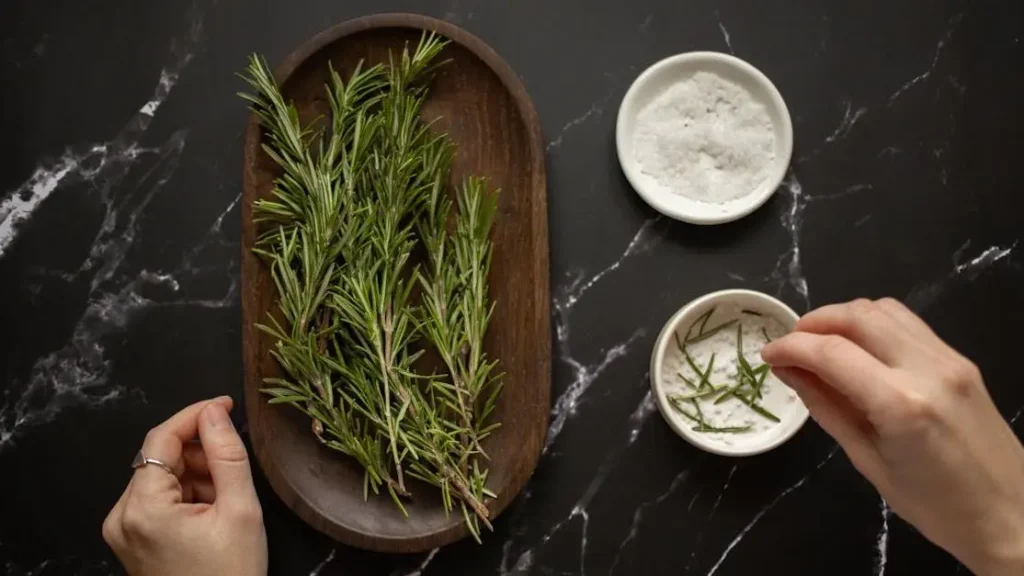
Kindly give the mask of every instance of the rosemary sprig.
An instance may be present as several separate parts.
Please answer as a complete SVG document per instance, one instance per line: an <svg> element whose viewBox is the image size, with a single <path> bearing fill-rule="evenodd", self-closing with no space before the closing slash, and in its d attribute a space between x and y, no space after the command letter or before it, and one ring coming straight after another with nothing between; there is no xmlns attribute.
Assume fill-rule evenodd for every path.
<svg viewBox="0 0 1024 576"><path fill-rule="evenodd" d="M706 398L717 394L722 390L719 388L710 388L706 390L687 395L675 395L676 398L683 401L689 401L697 399Z"/></svg>
<svg viewBox="0 0 1024 576"><path fill-rule="evenodd" d="M682 406L687 402L676 396L668 396L667 398L671 407L683 416L690 420L699 424L703 424L703 420L695 414L692 414Z"/></svg>
<svg viewBox="0 0 1024 576"><path fill-rule="evenodd" d="M716 427L705 424L700 424L691 428L695 431L709 433L743 433L751 430L752 426L748 425L740 427Z"/></svg>
<svg viewBox="0 0 1024 576"><path fill-rule="evenodd" d="M714 404L720 404L724 402L737 393L737 392L741 387L741 385L737 385L726 389L719 397L715 399Z"/></svg>
<svg viewBox="0 0 1024 576"><path fill-rule="evenodd" d="M690 387L694 389L698 388L697 384L687 377L680 372L677 372L677 376L685 383Z"/></svg>
<svg viewBox="0 0 1024 576"><path fill-rule="evenodd" d="M757 403L751 398L749 398L741 394L734 393L735 397L750 408L755 412L768 419L775 422L781 422L781 420L775 415Z"/></svg>
<svg viewBox="0 0 1024 576"><path fill-rule="evenodd" d="M426 33L412 53L407 48L386 66L357 67L346 83L332 67L326 91L332 115L329 121L302 126L296 108L285 101L264 60L253 56L245 78L254 93L244 94L267 134L266 154L282 169L269 198L254 202L254 220L262 227L255 251L267 261L276 287L278 312L259 327L275 340L271 352L288 376L265 379L271 403L289 404L311 418L312 434L325 445L352 457L364 467L364 496L385 488L402 511L407 475L439 487L447 512L458 502L471 533L479 540L480 524L490 527L486 499L494 496L486 488L487 473L478 459L485 457L481 443L498 425L489 421L502 385L496 362L483 352L483 341L494 306L487 298L487 276L491 258L490 231L496 209L495 198L477 178L468 180L453 205L446 197L453 149L446 136L434 136L420 119L426 83L446 42ZM444 374L419 375L414 367L423 352L420 341L429 342L442 357ZM410 264L422 241L428 255L426 273ZM454 233L446 226L454 210Z"/></svg>
<svg viewBox="0 0 1024 576"><path fill-rule="evenodd" d="M715 311L716 307L713 307L704 314L698 318L700 325L698 335L703 334L708 321ZM690 332L688 330L688 337ZM693 325L690 329L692 330Z"/></svg>
<svg viewBox="0 0 1024 576"><path fill-rule="evenodd" d="M737 323L738 319L733 319L728 321L724 322L705 331L696 336L687 339L685 344L695 344L706 340L714 336L723 330L728 328Z"/></svg>

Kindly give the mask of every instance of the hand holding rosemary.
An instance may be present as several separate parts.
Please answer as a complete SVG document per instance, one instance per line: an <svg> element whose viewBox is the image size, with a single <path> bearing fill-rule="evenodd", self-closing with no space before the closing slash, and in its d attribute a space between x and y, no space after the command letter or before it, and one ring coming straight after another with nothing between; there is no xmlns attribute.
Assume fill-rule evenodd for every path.
<svg viewBox="0 0 1024 576"><path fill-rule="evenodd" d="M480 178L470 178L456 191L448 191L454 146L446 135L435 135L419 117L429 81L445 41L426 33L412 54L407 48L387 65L358 66L346 82L332 67L326 93L331 118L302 125L295 106L285 101L264 60L253 55L245 77L254 93L244 95L265 131L265 152L281 168L270 197L254 201L253 214L261 233L254 251L265 258L277 290L277 308L259 328L274 338L272 352L285 376L265 379L270 404L289 404L309 417L312 434L321 444L351 457L364 469L364 498L384 488L404 514L410 476L439 488L446 512L458 505L470 531L478 541L481 523L490 529L484 439L499 426L490 421L502 384L496 361L485 354L482 343L495 305L488 301L487 279L491 258L490 230L497 207L496 196ZM420 359L429 346L440 360L436 369Z"/></svg>
<svg viewBox="0 0 1024 576"><path fill-rule="evenodd" d="M786 332L777 320L754 311L730 307L713 307L700 316L682 333L678 331L673 334L674 346L666 355L666 399L675 412L688 421L692 430L718 436L725 444L731 444L727 436L765 430L782 421L771 404L784 406L797 400L795 394L772 379L769 365L753 359L763 345Z"/></svg>

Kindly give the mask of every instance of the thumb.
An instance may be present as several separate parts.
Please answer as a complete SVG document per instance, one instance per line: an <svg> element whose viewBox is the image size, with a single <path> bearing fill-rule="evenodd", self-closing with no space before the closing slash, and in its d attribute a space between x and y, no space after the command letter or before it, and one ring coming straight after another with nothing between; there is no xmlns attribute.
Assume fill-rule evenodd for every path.
<svg viewBox="0 0 1024 576"><path fill-rule="evenodd" d="M224 406L218 403L211 403L203 409L199 419L199 436L215 491L215 507L220 510L244 513L254 508L259 511L259 505L255 492L247 452Z"/></svg>

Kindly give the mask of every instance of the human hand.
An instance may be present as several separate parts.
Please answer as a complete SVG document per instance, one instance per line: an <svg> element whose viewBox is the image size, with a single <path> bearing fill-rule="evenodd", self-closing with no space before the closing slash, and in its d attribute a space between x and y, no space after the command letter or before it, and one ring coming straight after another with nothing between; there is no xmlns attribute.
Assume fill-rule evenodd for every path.
<svg viewBox="0 0 1024 576"><path fill-rule="evenodd" d="M942 341L925 323L902 304L890 298L874 302L866 300L820 308L803 317L790 334L765 346L761 357L773 366L775 374L798 393L814 418L843 448L854 465L885 497L894 511L980 576L1024 575L1024 448L994 406L977 367Z"/></svg>
<svg viewBox="0 0 1024 576"><path fill-rule="evenodd" d="M142 451L146 457L161 461L173 469L173 474L154 464L137 468L128 486L103 523L103 537L132 576L254 576L267 574L267 547L261 508L254 489L247 452L228 415L232 405L231 397L222 397L191 405L150 431L143 442ZM198 433L199 443L192 442Z"/></svg>

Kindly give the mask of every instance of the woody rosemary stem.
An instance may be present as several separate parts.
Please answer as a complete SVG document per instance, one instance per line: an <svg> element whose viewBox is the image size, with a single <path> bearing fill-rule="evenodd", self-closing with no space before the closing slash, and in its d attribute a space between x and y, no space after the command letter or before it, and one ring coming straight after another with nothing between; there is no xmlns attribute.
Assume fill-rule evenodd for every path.
<svg viewBox="0 0 1024 576"><path fill-rule="evenodd" d="M483 352L484 337L494 308L486 293L491 254L490 232L498 201L482 179L470 177L454 191L449 186L453 147L446 135L437 135L419 118L428 83L445 42L426 33L414 50L391 56L388 65L358 66L345 81L332 67L326 91L331 111L329 120L303 125L294 106L286 101L263 60L254 56L244 77L254 94L243 94L264 128L264 151L280 170L270 195L254 202L253 212L260 234L254 251L269 265L276 290L276 308L259 327L273 338L273 354L286 376L265 379L269 403L290 405L310 417L314 437L326 446L354 458L364 469L364 496L384 489L403 512L409 477L439 488L447 513L459 506L471 533L479 540L480 524L490 528L484 441L499 425L490 421L502 384L496 361ZM434 348L443 362L439 374L419 362L425 346ZM410 263L422 247L427 259L423 269Z"/></svg>

